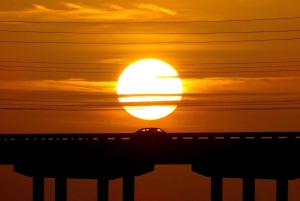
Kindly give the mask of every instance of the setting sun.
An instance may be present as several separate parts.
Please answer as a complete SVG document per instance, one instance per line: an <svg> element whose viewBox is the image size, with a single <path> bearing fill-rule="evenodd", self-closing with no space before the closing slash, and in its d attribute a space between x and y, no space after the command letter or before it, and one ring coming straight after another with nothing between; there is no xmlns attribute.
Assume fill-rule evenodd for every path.
<svg viewBox="0 0 300 201"><path fill-rule="evenodd" d="M180 101L182 93L182 85L181 80L178 76L178 74L174 68L165 62L155 59L144 59L133 63L126 68L122 73L119 78L117 86L117 94L120 96L119 101L124 104L124 109L132 115L138 118L146 120L153 120L162 118L173 112L177 108L176 104L172 105L161 105L161 101ZM129 103L136 103L136 106L125 106ZM154 103L159 101L160 105Z"/></svg>

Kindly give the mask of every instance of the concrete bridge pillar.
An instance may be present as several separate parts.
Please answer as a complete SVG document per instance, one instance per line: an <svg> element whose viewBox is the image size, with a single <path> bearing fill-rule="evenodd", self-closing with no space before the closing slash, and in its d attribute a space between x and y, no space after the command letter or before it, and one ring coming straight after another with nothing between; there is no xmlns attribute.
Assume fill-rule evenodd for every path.
<svg viewBox="0 0 300 201"><path fill-rule="evenodd" d="M278 178L277 181L277 185L276 198L277 196L276 201L288 201L288 179L282 178Z"/></svg>
<svg viewBox="0 0 300 201"><path fill-rule="evenodd" d="M243 201L255 201L255 178L251 177L247 177L243 178Z"/></svg>
<svg viewBox="0 0 300 201"><path fill-rule="evenodd" d="M42 176L33 176L33 201L44 201L44 177Z"/></svg>
<svg viewBox="0 0 300 201"><path fill-rule="evenodd" d="M132 175L127 175L123 177L123 201L134 201L134 176Z"/></svg>
<svg viewBox="0 0 300 201"><path fill-rule="evenodd" d="M55 180L55 201L67 201L67 179L64 177L56 177Z"/></svg>
<svg viewBox="0 0 300 201"><path fill-rule="evenodd" d="M220 176L212 176L211 179L211 201L222 201L222 196L223 184L222 177Z"/></svg>
<svg viewBox="0 0 300 201"><path fill-rule="evenodd" d="M98 181L98 188L97 192L98 200L96 201L108 201L109 199L109 180L104 178L99 178Z"/></svg>

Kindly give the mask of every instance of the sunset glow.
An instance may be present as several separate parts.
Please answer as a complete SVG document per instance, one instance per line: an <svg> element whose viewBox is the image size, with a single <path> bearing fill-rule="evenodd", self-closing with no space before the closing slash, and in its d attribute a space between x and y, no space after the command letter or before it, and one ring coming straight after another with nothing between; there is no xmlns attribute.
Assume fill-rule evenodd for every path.
<svg viewBox="0 0 300 201"><path fill-rule="evenodd" d="M63 194L68 201L89 201L100 200L118 201L125 200L125 189L135 192L130 199L145 201L185 201L222 199L226 201L257 200L262 201L283 200L275 196L288 193L288 201L300 201L300 180L290 175L298 169L295 155L288 153L299 149L285 145L300 142L300 1L250 0L180 1L164 0L129 1L115 0L107 1L83 0L16 0L10 1L0 0L0 135L3 165L0 165L0 201L54 201L61 185L55 186L62 180L67 186ZM286 175L270 180L261 178L260 169L273 174L283 171ZM142 133L136 132L144 128L159 128L167 133ZM57 144L58 151L56 156L49 149L45 155L41 150ZM211 193L211 186L215 180L221 193ZM166 162L176 161L180 157L188 163L170 165ZM266 144L274 147L265 153L258 151ZM160 158L171 154L163 164L153 163ZM196 166L207 174L201 176L192 171ZM152 173L141 175L139 170L148 169L155 169ZM109 179L115 169L122 178ZM7 155L14 155L20 162L15 164L7 164L15 160ZM207 150L204 154L189 152L193 150ZM30 172L24 176L19 173L20 168ZM126 180L133 184L128 187L122 187ZM77 171L82 177L91 178L82 180L76 177ZM25 136L28 134L43 135L36 138ZM75 160L65 167L68 158ZM32 198L37 191L41 198ZM260 175L255 181L253 171ZM277 186L285 187L283 191L278 191ZM244 194L245 186L252 187ZM299 132L295 137L288 132ZM254 151L247 149L256 144ZM78 139L69 134L81 135ZM51 175L46 169L57 172ZM243 158L232 160L240 154ZM145 160L152 154L151 161ZM82 147L76 152L75 146ZM48 139L43 134L52 135ZM110 168L109 163L117 163ZM234 176L236 170L240 178ZM199 161L191 159L198 156ZM13 150L12 144L18 145ZM262 158L257 159L253 154ZM96 175L92 178L93 170Z"/></svg>

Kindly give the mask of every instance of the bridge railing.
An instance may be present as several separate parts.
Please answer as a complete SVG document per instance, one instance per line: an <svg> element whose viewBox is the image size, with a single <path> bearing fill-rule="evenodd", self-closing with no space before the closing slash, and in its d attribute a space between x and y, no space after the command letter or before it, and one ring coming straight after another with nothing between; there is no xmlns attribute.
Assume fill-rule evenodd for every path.
<svg viewBox="0 0 300 201"><path fill-rule="evenodd" d="M214 140L218 141L227 140L233 141L242 140L281 140L296 139L300 140L300 132L278 132L274 133L268 132L248 132L246 133L178 133L156 134L143 134L123 133L89 134L0 134L0 142L7 141L66 141L99 141L104 142L111 141L109 142L118 141L126 141L145 140L149 139L153 140L174 141L200 141L207 140L211 141Z"/></svg>

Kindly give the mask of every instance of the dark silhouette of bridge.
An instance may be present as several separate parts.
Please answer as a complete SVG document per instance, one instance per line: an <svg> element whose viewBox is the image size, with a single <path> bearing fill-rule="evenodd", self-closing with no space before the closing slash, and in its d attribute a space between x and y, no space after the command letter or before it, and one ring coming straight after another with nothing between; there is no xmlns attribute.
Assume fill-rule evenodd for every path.
<svg viewBox="0 0 300 201"><path fill-rule="evenodd" d="M298 161L300 153L300 132L245 132L241 133L178 133L156 134L133 134L127 133L107 134L0 134L0 164L13 164L15 171L33 178L33 201L44 201L44 177L55 178L55 201L66 201L67 178L98 179L98 201L108 201L108 180L123 177L123 201L134 201L134 177L153 171L156 164L192 164L192 171L211 178L211 201L222 201L222 178L243 178L243 201L255 201L255 179L277 179L277 201L288 201L288 180L300 178L300 165Z"/></svg>

